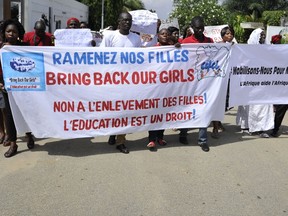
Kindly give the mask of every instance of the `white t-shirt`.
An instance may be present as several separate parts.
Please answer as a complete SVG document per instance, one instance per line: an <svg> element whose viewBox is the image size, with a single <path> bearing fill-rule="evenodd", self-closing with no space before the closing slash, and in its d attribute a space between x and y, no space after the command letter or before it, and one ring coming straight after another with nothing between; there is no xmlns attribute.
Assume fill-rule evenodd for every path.
<svg viewBox="0 0 288 216"><path fill-rule="evenodd" d="M135 33L130 32L128 35L124 35L119 32L119 30L115 30L117 31L105 31L103 39L100 45L100 47L141 47L141 41L140 36Z"/></svg>

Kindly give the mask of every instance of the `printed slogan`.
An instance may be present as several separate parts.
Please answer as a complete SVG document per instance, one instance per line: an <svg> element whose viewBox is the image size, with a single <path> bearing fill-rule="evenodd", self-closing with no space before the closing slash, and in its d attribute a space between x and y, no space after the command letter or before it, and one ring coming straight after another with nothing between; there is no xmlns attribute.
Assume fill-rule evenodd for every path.
<svg viewBox="0 0 288 216"><path fill-rule="evenodd" d="M11 100L11 105L18 132L32 131L38 137L72 138L129 133L159 129L180 128L193 128L206 127L214 120L223 120L228 81L230 77L230 106L258 103L281 103L286 100L287 90L287 70L288 66L285 57L288 53L287 48L280 46L258 46L219 44L184 44L180 49L172 46L141 48L107 48L79 47L76 52L74 47L24 47L6 46L1 49L4 74L5 86Z"/></svg>

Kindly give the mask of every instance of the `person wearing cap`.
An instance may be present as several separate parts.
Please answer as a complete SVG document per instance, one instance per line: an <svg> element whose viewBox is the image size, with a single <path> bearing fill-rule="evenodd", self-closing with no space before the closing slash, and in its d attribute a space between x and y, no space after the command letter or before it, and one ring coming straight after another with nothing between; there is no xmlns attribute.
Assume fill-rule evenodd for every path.
<svg viewBox="0 0 288 216"><path fill-rule="evenodd" d="M271 38L271 44L281 44L282 36L283 35L278 34L277 35L273 35Z"/></svg>
<svg viewBox="0 0 288 216"><path fill-rule="evenodd" d="M72 17L68 19L67 22L67 27L65 28L70 29L76 29L80 28L80 23L79 19L75 18L76 17Z"/></svg>
<svg viewBox="0 0 288 216"><path fill-rule="evenodd" d="M88 24L85 22L80 22L79 19L75 18L76 17L72 17L67 20L67 25L66 29L83 29L88 28ZM91 46L95 47L96 45L96 41L92 39L91 42Z"/></svg>

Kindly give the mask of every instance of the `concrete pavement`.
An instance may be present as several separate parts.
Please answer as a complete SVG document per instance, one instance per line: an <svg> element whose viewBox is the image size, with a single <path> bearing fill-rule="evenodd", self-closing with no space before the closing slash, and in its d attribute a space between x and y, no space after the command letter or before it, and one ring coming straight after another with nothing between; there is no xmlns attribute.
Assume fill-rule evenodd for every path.
<svg viewBox="0 0 288 216"><path fill-rule="evenodd" d="M36 140L35 150L28 150L24 141L19 137L19 153L12 158L6 159L3 155L7 147L0 146L0 209L0 216L27 216L76 216L80 215L107 216L192 216L277 216L288 215L288 113L281 128L283 134L278 138L271 138L267 139L254 136L243 135L235 124L236 109L227 112L223 124L226 129L219 139L214 139L209 136L210 152L203 152L197 144L198 129L189 131L189 137L190 144L186 146L178 143L178 132L170 130L165 130L165 138L168 142L167 147L159 147L158 152L151 152L146 149L147 139L147 132L131 134L127 135L127 144L131 153L127 155L118 152L115 147L107 144L108 137L66 140L48 139Z"/></svg>

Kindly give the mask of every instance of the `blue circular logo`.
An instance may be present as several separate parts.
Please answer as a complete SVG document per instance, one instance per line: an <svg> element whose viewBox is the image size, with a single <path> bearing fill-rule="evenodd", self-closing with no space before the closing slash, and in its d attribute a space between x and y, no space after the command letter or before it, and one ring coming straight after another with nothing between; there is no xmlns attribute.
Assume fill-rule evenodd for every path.
<svg viewBox="0 0 288 216"><path fill-rule="evenodd" d="M10 62L10 64L11 68L19 72L26 72L30 71L34 69L36 65L34 61L31 59L27 57L17 57L13 58Z"/></svg>

